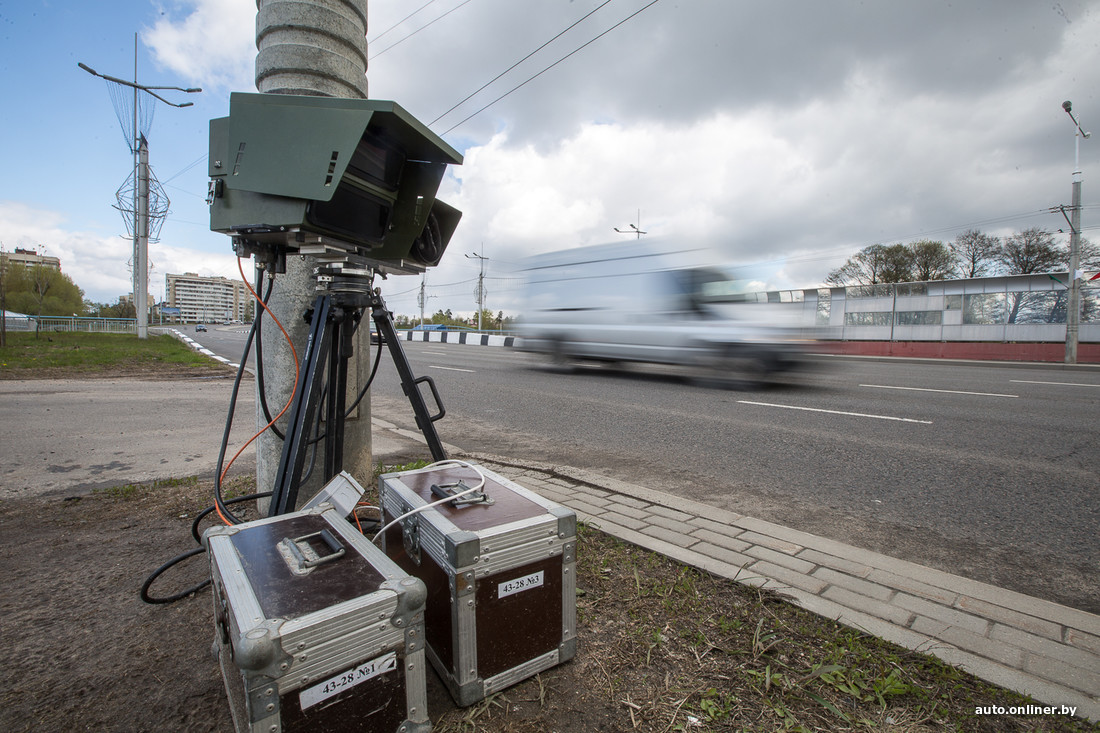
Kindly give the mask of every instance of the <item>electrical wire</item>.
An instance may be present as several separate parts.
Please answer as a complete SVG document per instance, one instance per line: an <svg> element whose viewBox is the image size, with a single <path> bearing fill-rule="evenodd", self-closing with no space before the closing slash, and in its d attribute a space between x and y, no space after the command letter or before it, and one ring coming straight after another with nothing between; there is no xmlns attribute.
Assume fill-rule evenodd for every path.
<svg viewBox="0 0 1100 733"><path fill-rule="evenodd" d="M607 0L597 7L526 55L457 103L430 122L429 126L434 124L508 73L572 29L610 3L612 0Z"/></svg>
<svg viewBox="0 0 1100 733"><path fill-rule="evenodd" d="M423 505L403 514L381 527L371 541L376 542L385 531L408 517L433 507L449 502L466 495L482 489L486 483L486 478L483 472L475 465L459 459L447 459L430 464L419 471L423 471L448 465L458 465L473 470L479 478L478 484L473 487L434 502Z"/></svg>
<svg viewBox="0 0 1100 733"><path fill-rule="evenodd" d="M378 53L368 58L368 61L371 61L425 29L467 4L472 0L464 0L463 2L434 19L423 26L403 37Z"/></svg>
<svg viewBox="0 0 1100 733"><path fill-rule="evenodd" d="M429 6L438 0L427 0L429 1L393 25L383 31L373 38L368 40L368 45L375 43L381 38Z"/></svg>
<svg viewBox="0 0 1100 733"><path fill-rule="evenodd" d="M142 585L139 594L141 600L149 604L166 604L186 598L210 585L211 580L207 579L185 590L169 596L156 597L149 595L149 590L152 585L164 572L185 560L205 552L205 547L201 546L201 538L198 532L198 528L203 518L215 510L216 506L212 505L198 514L192 524L191 534L200 546L177 556L157 568L145 581ZM271 496L271 492L263 492L234 498L224 501L227 505L263 498Z"/></svg>
<svg viewBox="0 0 1100 733"><path fill-rule="evenodd" d="M247 357L260 319L254 319L245 347L245 356L241 359L232 394L222 442L220 446L215 481L215 504L219 516L225 524L229 525L241 523L224 505L221 495L221 484L229 469L242 452L289 409L292 403L300 377L300 371L296 350L291 338L279 320L253 288L243 270L243 258L237 257L238 268L245 285L256 301L269 315L282 332L291 350L295 366L295 375L294 386L285 406L268 424L254 434L237 452L223 470L222 466L231 431L236 400Z"/></svg>
<svg viewBox="0 0 1100 733"><path fill-rule="evenodd" d="M612 26L527 79L507 92L481 108L440 134L446 135L486 110L532 81L593 43L654 5L661 0L652 0L649 3Z"/></svg>

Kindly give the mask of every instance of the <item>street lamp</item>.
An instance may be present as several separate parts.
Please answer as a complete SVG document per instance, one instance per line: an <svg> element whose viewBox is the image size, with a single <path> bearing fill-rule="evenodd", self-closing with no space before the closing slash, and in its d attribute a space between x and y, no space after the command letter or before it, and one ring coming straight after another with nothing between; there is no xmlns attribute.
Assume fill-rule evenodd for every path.
<svg viewBox="0 0 1100 733"><path fill-rule="evenodd" d="M482 312L484 308L484 295L485 295L483 282L484 278L484 271L485 263L489 258L476 253L465 254L466 258L474 259L475 258L480 260L480 271L476 295L478 304L478 331L482 331Z"/></svg>
<svg viewBox="0 0 1100 733"><path fill-rule="evenodd" d="M138 131L138 92L141 91L166 104L179 108L193 106L192 102L174 103L159 95L157 91L173 90L185 93L200 93L202 88L185 88L174 86L146 86L137 83L137 38L135 33L135 65L133 82L100 73L78 61L78 66L87 72L108 82L133 89L133 136L130 143L134 158L133 225L133 259L134 263L133 282L137 334L140 339L147 338L148 319L147 302L147 263L150 226L149 205L149 183L148 146L144 135Z"/></svg>
<svg viewBox="0 0 1100 733"><path fill-rule="evenodd" d="M640 229L640 208L638 211L638 224L636 225L632 223L628 225L631 229L620 229L617 227L612 228L618 233L627 234L635 234L638 240L643 234L647 234L647 232Z"/></svg>
<svg viewBox="0 0 1100 733"><path fill-rule="evenodd" d="M1078 339L1080 315L1080 288L1078 272L1080 252L1080 230L1081 188L1082 174L1079 161L1079 145L1081 137L1090 138L1090 133L1083 130L1078 119L1073 115L1071 102L1067 100L1061 105L1075 125L1075 165L1072 177L1072 191L1070 224L1071 232L1070 242L1069 287L1066 324L1066 338L1064 362L1068 364L1077 364Z"/></svg>

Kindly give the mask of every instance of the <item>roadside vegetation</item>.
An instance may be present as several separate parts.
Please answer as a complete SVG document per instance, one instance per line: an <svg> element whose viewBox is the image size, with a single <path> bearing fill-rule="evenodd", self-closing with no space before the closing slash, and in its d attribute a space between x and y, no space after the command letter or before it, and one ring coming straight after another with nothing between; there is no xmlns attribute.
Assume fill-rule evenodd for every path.
<svg viewBox="0 0 1100 733"><path fill-rule="evenodd" d="M197 352L171 335L152 335L142 341L131 334L117 334L62 332L8 332L5 347L0 347L0 379L65 378L129 376L143 375L152 378L223 375L230 371L226 366Z"/></svg>

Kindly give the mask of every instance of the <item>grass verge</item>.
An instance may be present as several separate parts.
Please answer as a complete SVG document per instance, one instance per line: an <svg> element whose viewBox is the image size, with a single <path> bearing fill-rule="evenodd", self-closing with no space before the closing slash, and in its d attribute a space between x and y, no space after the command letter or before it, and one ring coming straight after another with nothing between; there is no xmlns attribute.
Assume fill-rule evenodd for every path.
<svg viewBox="0 0 1100 733"><path fill-rule="evenodd" d="M146 339L138 339L135 335L62 332L43 332L36 337L34 333L7 333L7 346L0 350L0 379L57 378L140 374L154 377L159 374L174 375L182 371L220 373L227 371L227 367L192 349L171 335L151 335Z"/></svg>

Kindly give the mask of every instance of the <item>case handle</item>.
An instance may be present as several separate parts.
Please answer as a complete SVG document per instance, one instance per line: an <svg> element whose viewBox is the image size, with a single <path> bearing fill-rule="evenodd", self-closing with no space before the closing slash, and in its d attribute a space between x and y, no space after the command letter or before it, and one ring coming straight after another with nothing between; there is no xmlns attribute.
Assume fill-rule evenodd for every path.
<svg viewBox="0 0 1100 733"><path fill-rule="evenodd" d="M302 575L309 573L317 566L337 560L346 553L346 549L328 528L296 538L284 538L278 545L278 549L293 574ZM330 551L327 555L320 555L309 541L316 537L320 537Z"/></svg>

